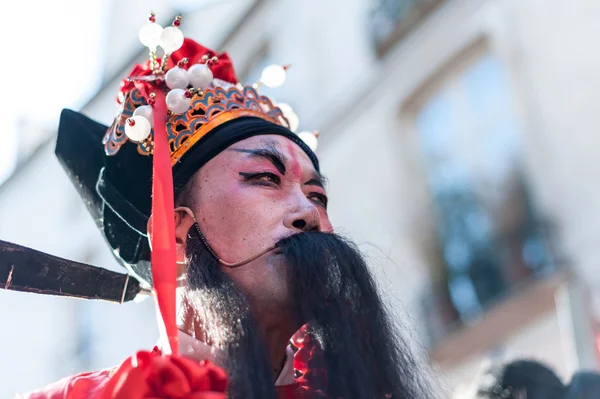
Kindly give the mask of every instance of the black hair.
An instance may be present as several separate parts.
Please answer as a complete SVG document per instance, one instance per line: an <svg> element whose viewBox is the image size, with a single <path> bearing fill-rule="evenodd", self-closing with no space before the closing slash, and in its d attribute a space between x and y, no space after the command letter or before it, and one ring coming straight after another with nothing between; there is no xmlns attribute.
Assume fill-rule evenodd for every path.
<svg viewBox="0 0 600 399"><path fill-rule="evenodd" d="M488 372L484 383L479 387L478 394L478 398L486 399L562 399L566 390L565 386L555 372L547 366L537 361L531 360L517 360L506 364L493 366Z"/></svg>
<svg viewBox="0 0 600 399"><path fill-rule="evenodd" d="M404 398L409 399L430 398L429 390L424 371L414 359L408 344L394 328L366 263L357 248L347 240L333 234L306 232L287 238L278 244L289 271L289 289L295 301L294 316L298 325L306 324L309 336L317 343L316 350L312 351L308 369L301 377L308 385L302 397L323 397L357 399ZM259 328L250 311L249 300L228 276L203 244L194 227L190 230L187 246L188 264L189 299L198 316L207 340L226 351L228 361L225 366L231 380L229 395L234 398L276 398L270 362Z"/></svg>

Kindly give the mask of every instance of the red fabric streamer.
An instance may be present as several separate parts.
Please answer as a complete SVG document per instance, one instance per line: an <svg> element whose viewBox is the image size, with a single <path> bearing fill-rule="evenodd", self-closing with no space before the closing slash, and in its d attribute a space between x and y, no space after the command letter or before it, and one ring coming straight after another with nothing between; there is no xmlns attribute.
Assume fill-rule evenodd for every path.
<svg viewBox="0 0 600 399"><path fill-rule="evenodd" d="M170 153L165 125L167 113L164 93L161 87L154 86L161 81L151 81L124 79L121 84L121 92L125 93L136 86L147 101L151 92L155 93L154 114L154 140L152 196L152 235L151 239L152 251L151 255L153 284L155 289L158 307L168 339L172 354L178 354L178 339L175 319L176 305L175 293L176 283L176 266L174 220L174 197L172 173L170 159ZM171 55L167 61L167 67L174 67L182 58L188 58L190 65L200 62L203 56L213 57L218 54L194 41L186 38L182 47ZM212 63L211 67L214 77L233 83L237 82L232 64L227 54L220 54L216 63ZM148 63L135 66L129 77L150 77L152 73Z"/></svg>
<svg viewBox="0 0 600 399"><path fill-rule="evenodd" d="M103 392L101 399L226 399L227 375L222 369L206 361L201 363L180 356L162 355L156 348L153 352L141 351L125 361L111 378Z"/></svg>
<svg viewBox="0 0 600 399"><path fill-rule="evenodd" d="M178 330L176 324L176 282L177 274L175 244L174 207L174 191L169 149L165 124L167 112L164 93L159 89L155 91L154 118L154 139L152 197L152 219L151 252L152 276L158 307L170 345L171 354L175 355L179 354L178 341Z"/></svg>

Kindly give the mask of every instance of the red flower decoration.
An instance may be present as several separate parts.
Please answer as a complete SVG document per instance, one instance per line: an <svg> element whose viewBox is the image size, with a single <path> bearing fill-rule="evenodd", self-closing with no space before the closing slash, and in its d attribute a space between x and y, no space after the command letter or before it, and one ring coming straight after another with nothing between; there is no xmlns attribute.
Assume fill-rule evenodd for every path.
<svg viewBox="0 0 600 399"><path fill-rule="evenodd" d="M294 369L302 375L296 378L296 382L307 392L312 392L314 396L327 397L322 392L314 388L320 386L326 386L327 381L324 363L323 352L317 340L309 333L306 324L292 337L291 343L298 349L294 356Z"/></svg>
<svg viewBox="0 0 600 399"><path fill-rule="evenodd" d="M205 55L210 59L214 56L218 56L218 61L209 65L214 77L228 82L234 84L238 83L232 63L227 53L218 54L214 51L203 46L191 39L185 38L182 47L178 50L172 53L167 60L167 69L174 67L184 58L188 59L187 67L200 62ZM117 101L121 103L123 96L128 92L134 88L135 84L130 78L135 77L139 78L148 77L149 82L156 76L156 78L164 78L159 75L154 75L150 67L150 59L143 64L136 64L128 76L121 81L120 95L117 97ZM160 59L156 60L160 63Z"/></svg>
<svg viewBox="0 0 600 399"><path fill-rule="evenodd" d="M218 54L218 53L203 46L193 40L185 38L181 48L173 53L170 57L168 61L167 67L170 68L176 65L182 59L186 57L189 61L187 65L189 67L201 61L202 57L206 55L210 58L214 56L218 56L218 61L213 64L209 64L210 68L213 73L214 78L220 79L228 82L234 84L238 83L232 63L227 53Z"/></svg>
<svg viewBox="0 0 600 399"><path fill-rule="evenodd" d="M109 383L103 393L102 399L226 399L227 375L222 369L208 362L199 363L180 356L163 355L156 349L151 352L143 351L139 352L125 361L111 378Z"/></svg>

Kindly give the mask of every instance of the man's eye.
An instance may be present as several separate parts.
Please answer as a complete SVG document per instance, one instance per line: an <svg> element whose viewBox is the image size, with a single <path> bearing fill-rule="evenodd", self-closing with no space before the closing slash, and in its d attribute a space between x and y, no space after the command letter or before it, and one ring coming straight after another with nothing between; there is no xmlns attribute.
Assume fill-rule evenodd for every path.
<svg viewBox="0 0 600 399"><path fill-rule="evenodd" d="M272 185L274 184L279 185L281 181L279 176L269 172L257 173L246 173L240 172L240 174L246 181L250 182L254 182L258 184L268 185Z"/></svg>
<svg viewBox="0 0 600 399"><path fill-rule="evenodd" d="M279 177L273 174L269 173L264 173L257 175L255 178L255 180L260 180L269 182L277 184L279 184L280 180Z"/></svg>
<svg viewBox="0 0 600 399"><path fill-rule="evenodd" d="M312 201L321 206L324 208L327 208L327 204L328 200L327 197L321 194L316 193L312 193L309 197Z"/></svg>

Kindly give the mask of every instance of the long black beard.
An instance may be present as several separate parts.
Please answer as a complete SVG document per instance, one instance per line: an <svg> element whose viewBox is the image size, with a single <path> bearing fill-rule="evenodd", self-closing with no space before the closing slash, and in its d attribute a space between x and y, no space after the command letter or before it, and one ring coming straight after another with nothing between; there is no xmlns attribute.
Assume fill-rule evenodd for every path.
<svg viewBox="0 0 600 399"><path fill-rule="evenodd" d="M428 388L423 377L421 368L413 358L408 345L396 331L379 296L375 282L364 259L355 245L337 235L317 232L308 232L290 237L279 244L290 272L291 293L296 300L296 315L300 321L308 322L308 330L318 341L323 351L322 365L325 369L324 378L311 380L314 386L334 398L429 398Z"/></svg>
<svg viewBox="0 0 600 399"><path fill-rule="evenodd" d="M311 389L325 393L327 397L350 399L409 398L430 398L428 389L406 343L394 329L376 289L376 285L362 256L354 245L334 234L309 232L295 235L278 243L289 271L289 289L295 301L294 316L299 326L308 322L308 331L318 340L322 356L311 363L324 371L324 378L311 378ZM195 232L191 230L187 248L189 263L188 273L189 297L206 334L204 338L225 351L227 359L225 366L230 378L230 398L276 398L270 362L264 341L257 324L251 315L248 298L222 270L220 265L206 249Z"/></svg>

